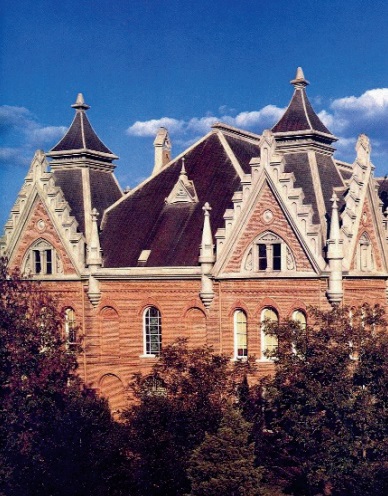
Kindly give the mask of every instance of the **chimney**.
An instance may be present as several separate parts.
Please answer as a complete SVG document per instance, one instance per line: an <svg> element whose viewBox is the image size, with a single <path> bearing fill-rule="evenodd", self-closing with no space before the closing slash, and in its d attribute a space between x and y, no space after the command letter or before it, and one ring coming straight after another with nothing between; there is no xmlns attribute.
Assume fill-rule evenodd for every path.
<svg viewBox="0 0 388 496"><path fill-rule="evenodd" d="M171 160L171 142L166 128L162 127L158 130L156 137L154 141L155 155L155 159L154 168L152 172L152 176L156 174Z"/></svg>

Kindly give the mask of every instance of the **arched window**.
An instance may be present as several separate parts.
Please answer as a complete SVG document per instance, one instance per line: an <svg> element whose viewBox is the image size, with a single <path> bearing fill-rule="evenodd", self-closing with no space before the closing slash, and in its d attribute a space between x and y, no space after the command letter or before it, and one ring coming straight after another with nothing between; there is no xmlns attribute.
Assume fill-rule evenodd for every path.
<svg viewBox="0 0 388 496"><path fill-rule="evenodd" d="M245 312L239 309L234 312L234 355L236 359L240 359L248 357L247 334L247 318Z"/></svg>
<svg viewBox="0 0 388 496"><path fill-rule="evenodd" d="M27 253L23 265L23 273L27 275L34 275L43 276L56 274L58 271L59 260L55 251L51 244L43 239L38 239L31 247Z"/></svg>
<svg viewBox="0 0 388 496"><path fill-rule="evenodd" d="M306 329L307 321L306 316L304 312L300 310L295 310L292 315L292 320L293 320L299 324L301 329L304 330Z"/></svg>
<svg viewBox="0 0 388 496"><path fill-rule="evenodd" d="M267 360L272 358L267 357L266 355L276 350L278 346L278 341L277 337L272 335L266 334L266 325L269 324L278 322L278 314L273 308L269 307L265 307L261 313L261 356L262 360Z"/></svg>
<svg viewBox="0 0 388 496"><path fill-rule="evenodd" d="M65 310L65 327L64 325L66 343L69 348L73 347L77 342L76 322L75 315L75 311L70 307Z"/></svg>
<svg viewBox="0 0 388 496"><path fill-rule="evenodd" d="M295 263L293 255L289 247L284 240L274 233L270 231L266 231L258 236L249 250L245 258L244 265L244 270L258 272L275 272L295 270Z"/></svg>
<svg viewBox="0 0 388 496"><path fill-rule="evenodd" d="M158 356L160 355L162 343L162 334L161 315L159 310L155 307L148 307L144 312L143 318L144 338L144 349L145 355Z"/></svg>

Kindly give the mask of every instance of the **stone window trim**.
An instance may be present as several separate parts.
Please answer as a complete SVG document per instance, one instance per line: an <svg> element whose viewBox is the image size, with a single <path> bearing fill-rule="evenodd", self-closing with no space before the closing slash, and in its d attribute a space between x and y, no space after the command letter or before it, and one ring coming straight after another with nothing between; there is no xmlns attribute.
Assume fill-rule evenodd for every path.
<svg viewBox="0 0 388 496"><path fill-rule="evenodd" d="M247 272L269 274L295 270L296 265L292 251L286 242L278 235L271 231L265 231L255 238L255 239L248 249L243 261L243 271Z"/></svg>
<svg viewBox="0 0 388 496"><path fill-rule="evenodd" d="M234 354L233 356L234 360L246 360L248 357L248 328L247 315L245 311L240 308L235 308L233 315L234 342Z"/></svg>
<svg viewBox="0 0 388 496"><path fill-rule="evenodd" d="M39 238L28 249L22 264L22 273L26 276L48 277L63 273L63 267L59 256L52 244L43 238Z"/></svg>
<svg viewBox="0 0 388 496"><path fill-rule="evenodd" d="M160 310L154 306L147 306L143 312L143 355L140 357L152 358L156 358L160 356L162 345L162 319Z"/></svg>

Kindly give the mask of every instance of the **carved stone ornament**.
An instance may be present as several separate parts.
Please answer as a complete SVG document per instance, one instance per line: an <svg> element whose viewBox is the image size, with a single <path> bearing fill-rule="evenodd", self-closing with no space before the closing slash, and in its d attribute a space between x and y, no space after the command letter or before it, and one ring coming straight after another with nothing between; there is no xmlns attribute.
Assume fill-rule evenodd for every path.
<svg viewBox="0 0 388 496"><path fill-rule="evenodd" d="M262 216L264 222L268 224L269 223L273 220L273 214L271 210L267 209L268 210L265 210Z"/></svg>
<svg viewBox="0 0 388 496"><path fill-rule="evenodd" d="M253 269L253 262L252 249L251 249L248 254L246 258L245 265L245 267L244 267L246 271L252 271Z"/></svg>
<svg viewBox="0 0 388 496"><path fill-rule="evenodd" d="M36 222L36 227L38 231L43 232L45 230L46 224L44 220L42 219L41 219Z"/></svg>

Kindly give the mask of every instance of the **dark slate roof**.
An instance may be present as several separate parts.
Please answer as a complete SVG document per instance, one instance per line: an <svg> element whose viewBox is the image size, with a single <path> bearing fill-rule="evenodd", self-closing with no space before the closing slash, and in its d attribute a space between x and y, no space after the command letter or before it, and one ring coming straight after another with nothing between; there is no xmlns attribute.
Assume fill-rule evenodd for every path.
<svg viewBox="0 0 388 496"><path fill-rule="evenodd" d="M137 265L139 256L143 250L152 250L145 266L197 266L204 219L203 206L205 202L209 202L212 208L211 215L211 224L213 236L219 227L224 227L223 215L226 209L232 206L231 198L240 185L240 178L217 134L213 133L185 154L185 167L188 179L192 180L200 202L196 203L165 204L165 201L179 178L182 164L177 160L130 194L106 213L101 239L105 267L128 267ZM241 154L247 153L242 144ZM236 147L241 146L235 143Z"/></svg>
<svg viewBox="0 0 388 496"><path fill-rule="evenodd" d="M85 232L85 213L83 195L82 171L79 169L57 169L53 172L56 185L61 188L67 201L71 209L71 213L76 219L79 225L79 232ZM111 172L95 170L89 170L90 189L92 208L96 208L100 215L98 221L100 223L104 211L115 202L121 198L122 194Z"/></svg>
<svg viewBox="0 0 388 496"><path fill-rule="evenodd" d="M276 125L272 128L272 132L277 133L281 133L301 131L316 131L330 135L332 134L321 121L313 109L306 94L305 88L297 87L294 92L292 99L286 111Z"/></svg>
<svg viewBox="0 0 388 496"><path fill-rule="evenodd" d="M344 183L342 179L341 175L337 167L330 156L325 155L316 153L316 156L318 172L319 174L321 187L325 204L326 210L331 216L332 205L331 200L333 193L334 188L337 188L337 192L339 187L344 190ZM339 200L338 204L340 210L341 209L343 202L340 195L336 194L339 196Z"/></svg>
<svg viewBox="0 0 388 496"><path fill-rule="evenodd" d="M337 188L337 193L339 197L339 208L343 206L343 201L340 189L345 191L345 187L339 171L336 165L330 156L318 153L315 154L316 158L318 172L320 180L318 184L314 184L314 181L308 155L306 152L294 153L285 154L285 172L289 173L293 172L295 177L295 188L302 188L304 195L303 203L311 205L314 211L313 218L313 223L318 223L323 219L320 219L317 204L317 196L321 188L323 198L325 205L326 216L330 218L332 207L331 200L334 188Z"/></svg>
<svg viewBox="0 0 388 496"><path fill-rule="evenodd" d="M85 149L102 153L113 155L111 151L103 144L93 129L84 111L82 110L77 110L76 114L72 123L66 134L61 140L51 151L54 152L59 152L73 150L85 150Z"/></svg>
<svg viewBox="0 0 388 496"><path fill-rule="evenodd" d="M295 180L294 186L297 188L302 188L304 195L304 204L311 204L314 212L313 219L314 224L319 222L319 218L316 195L308 155L307 153L294 153L285 155L285 163L284 172L289 173L294 172Z"/></svg>
<svg viewBox="0 0 388 496"><path fill-rule="evenodd" d="M249 164L252 157L260 157L260 148L258 144L254 144L248 141L234 136L224 135L229 145L240 164L242 168L246 174L251 174L251 168Z"/></svg>
<svg viewBox="0 0 388 496"><path fill-rule="evenodd" d="M384 212L388 206L388 177L383 177L385 178L376 178L376 179L378 186L378 193L379 197L383 204L382 207L382 211Z"/></svg>

